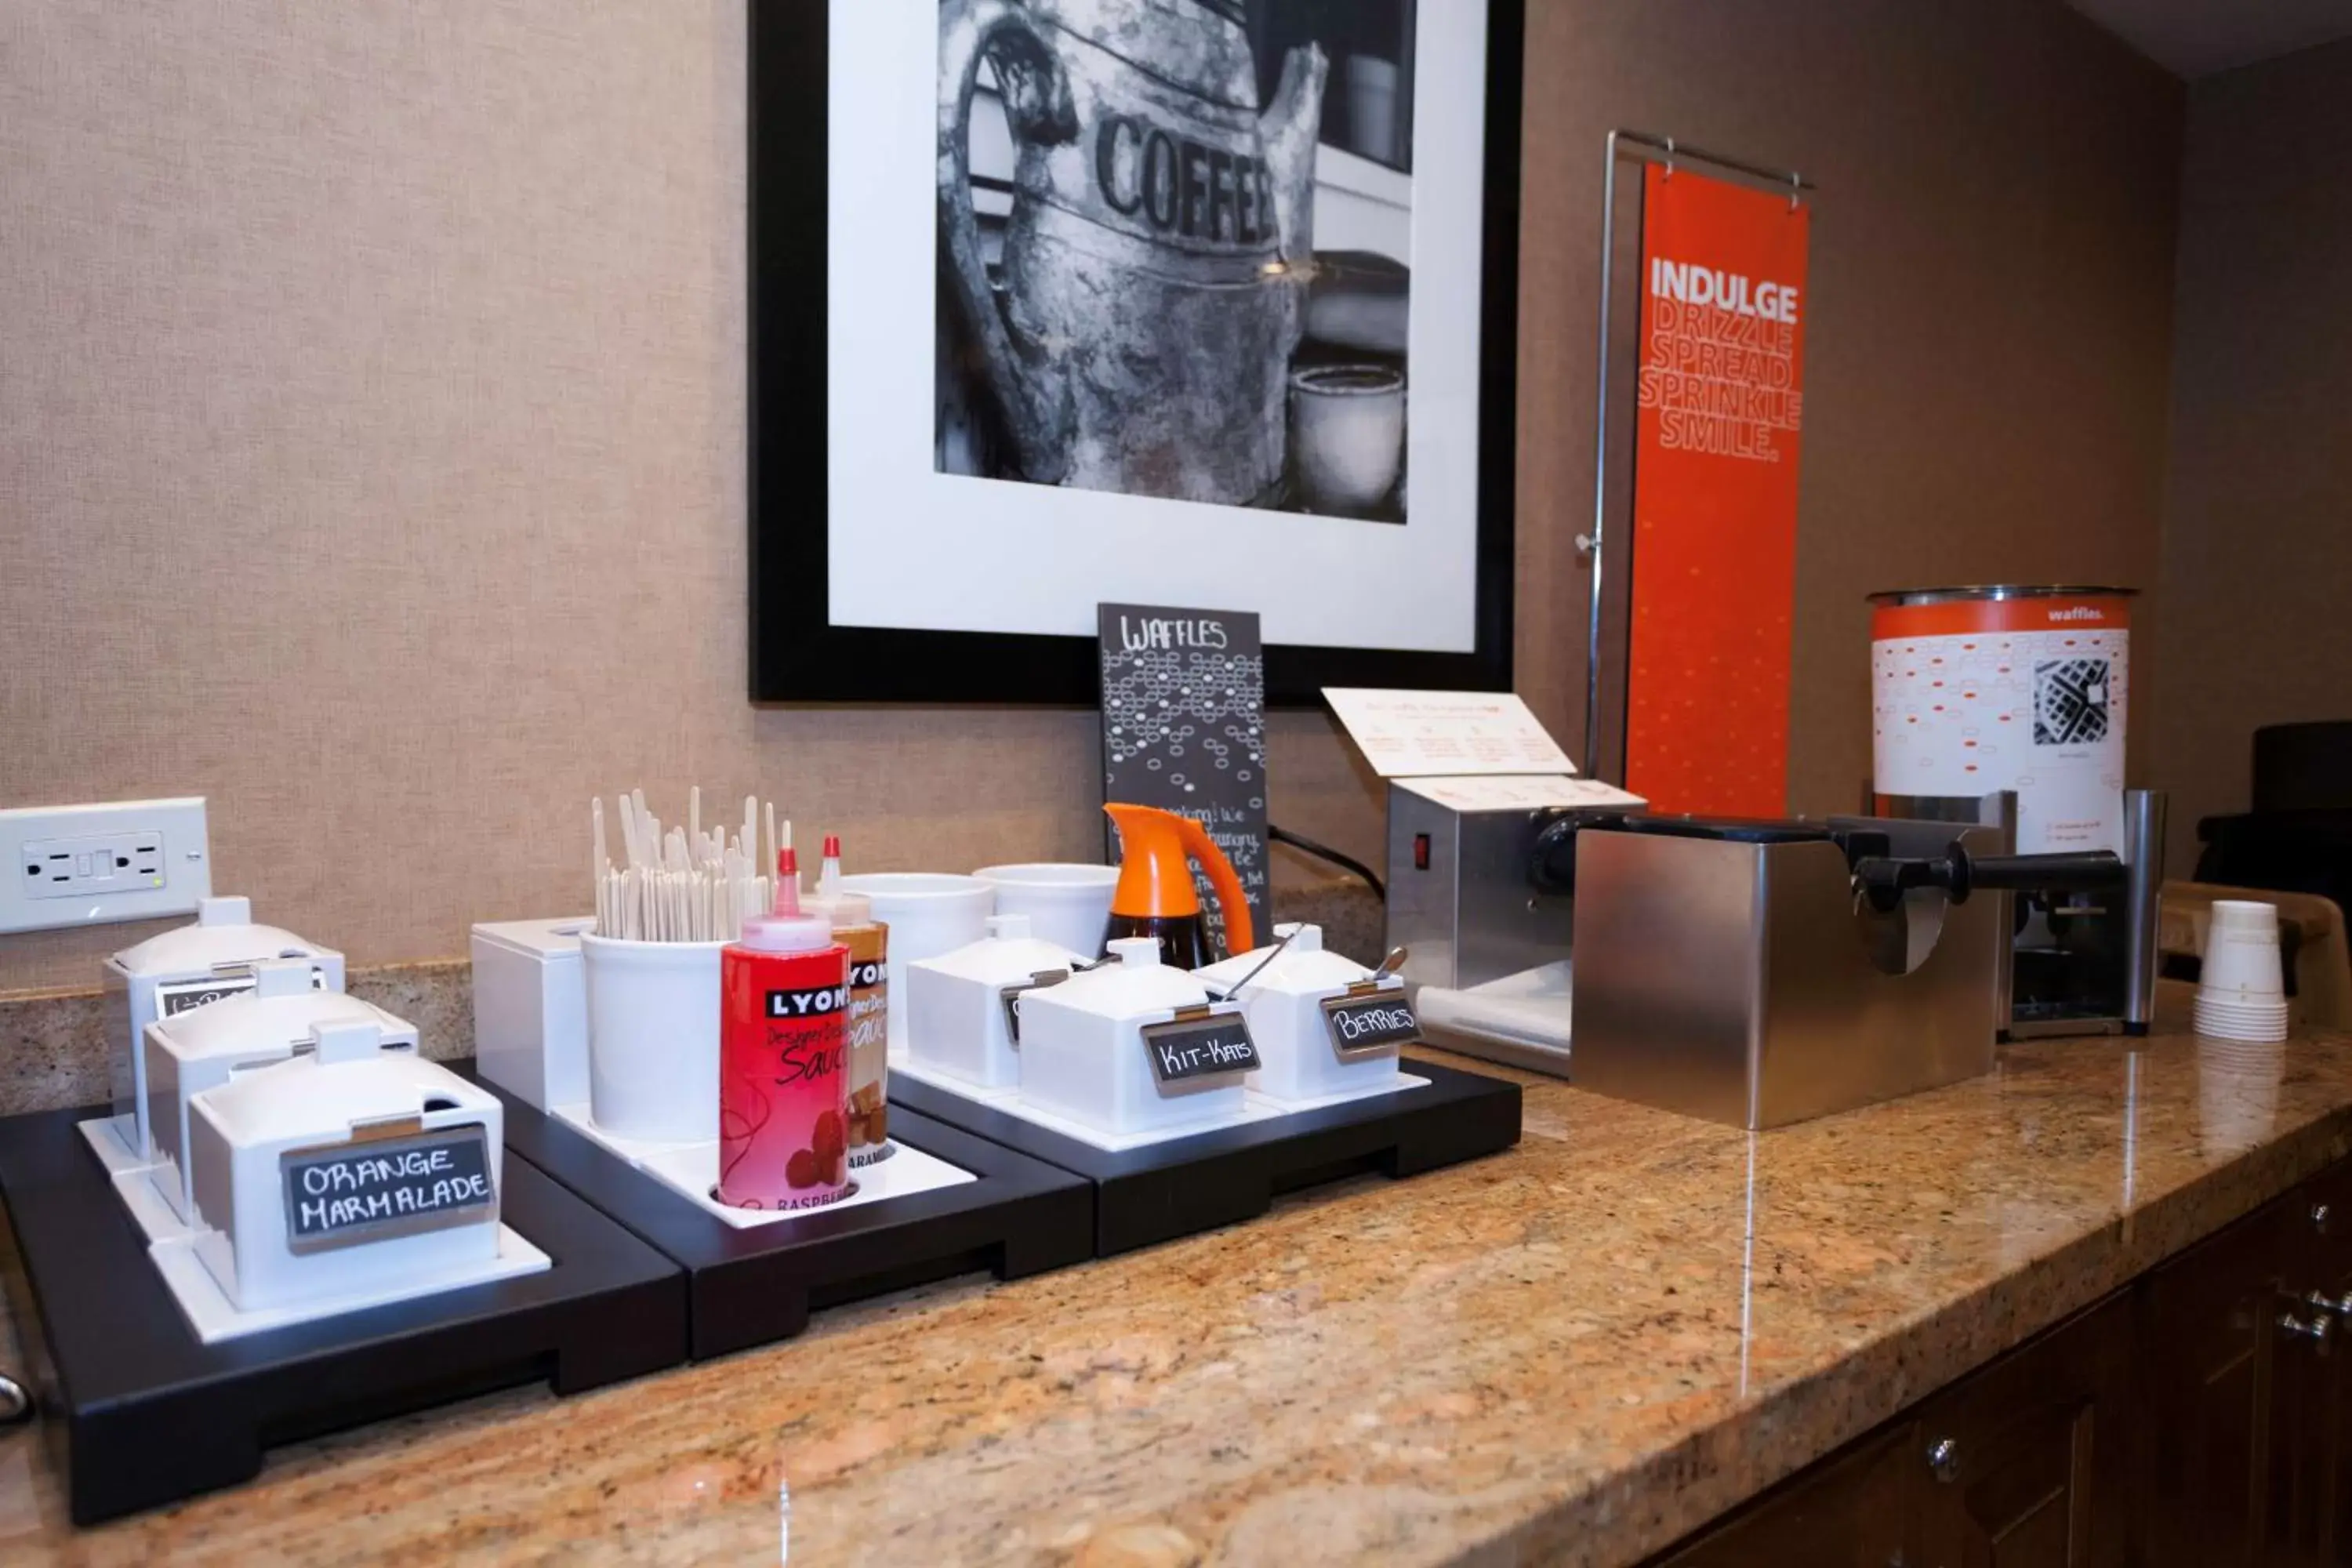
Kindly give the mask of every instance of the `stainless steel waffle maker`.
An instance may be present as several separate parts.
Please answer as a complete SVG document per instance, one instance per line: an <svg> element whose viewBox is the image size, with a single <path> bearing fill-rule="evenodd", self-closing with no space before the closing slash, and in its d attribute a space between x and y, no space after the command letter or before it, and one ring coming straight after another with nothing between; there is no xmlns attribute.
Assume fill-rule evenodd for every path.
<svg viewBox="0 0 2352 1568"><path fill-rule="evenodd" d="M2123 791L2121 855L2034 857L2043 865L2033 884L2017 887L2001 1009L2004 1038L2099 1035L2146 1035L2153 1019L2168 800L2160 791ZM1906 816L2013 827L2017 818L2016 795L2003 791L1979 798L1876 795L1878 808Z"/></svg>
<svg viewBox="0 0 2352 1568"><path fill-rule="evenodd" d="M1596 1091L1755 1130L1778 1126L1971 1078L1990 1070L2007 1012L2016 894L2060 888L2108 897L2129 887L2130 870L2113 854L2012 857L2004 827L1881 818L1835 818L1822 822L1748 822L1632 816L1610 826L1587 824L1574 834L1573 1080Z"/></svg>

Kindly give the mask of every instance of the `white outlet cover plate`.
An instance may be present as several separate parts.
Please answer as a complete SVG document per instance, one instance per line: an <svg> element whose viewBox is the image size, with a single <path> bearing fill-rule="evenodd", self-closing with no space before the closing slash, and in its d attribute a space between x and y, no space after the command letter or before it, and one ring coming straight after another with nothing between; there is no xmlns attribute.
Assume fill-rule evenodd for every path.
<svg viewBox="0 0 2352 1568"><path fill-rule="evenodd" d="M99 805L0 809L0 933L147 920L192 913L212 891L206 805L202 796Z"/></svg>

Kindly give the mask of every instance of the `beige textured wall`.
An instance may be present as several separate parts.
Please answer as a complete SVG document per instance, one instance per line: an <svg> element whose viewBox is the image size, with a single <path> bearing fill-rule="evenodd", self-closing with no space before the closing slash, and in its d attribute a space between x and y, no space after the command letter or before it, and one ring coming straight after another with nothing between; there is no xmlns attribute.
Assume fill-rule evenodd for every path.
<svg viewBox="0 0 2352 1568"><path fill-rule="evenodd" d="M26 804L189 791L211 795L216 879L272 918L369 962L461 952L467 921L577 905L584 802L594 790L773 792L806 824L837 826L871 868L1085 854L1096 845L1094 716L1050 710L751 710L743 694L743 8L698 0L371 0L338 6L233 0L52 0L8 8L0 69L0 803ZM2179 90L2053 0L1923 6L1907 0L1531 0L1519 565L1521 688L1567 738L1580 735L1582 580L1568 541L1588 509L1599 144L1612 124L1639 125L1801 166L1823 184L1815 242L1792 795L1801 806L1843 806L1868 763L1862 592L1930 578L2152 575ZM1272 806L1279 821L1376 854L1379 799L1318 716L1276 721ZM0 940L0 987L80 982L134 927Z"/></svg>
<svg viewBox="0 0 2352 1568"><path fill-rule="evenodd" d="M2252 730L2270 722L2352 719L2352 311L2343 298L2352 264L2352 42L2312 50L2200 81L2189 92L2180 219L2171 458L2164 534L2166 700L2158 730L2160 774L2174 792L2171 842L2175 865L2193 864L2197 817L2247 808Z"/></svg>
<svg viewBox="0 0 2352 1568"><path fill-rule="evenodd" d="M1582 731L1584 576L1576 568L1571 535L1590 521L1600 147L1611 126L1631 126L1801 171L1821 184L1811 238L1790 787L1796 809L1850 810L1870 767L1866 593L1880 589L1965 582L2084 580L2153 587L2165 411L2179 85L2074 13L2046 0L1922 5L1893 0L1531 0L1530 181L1522 438L1522 690Z"/></svg>

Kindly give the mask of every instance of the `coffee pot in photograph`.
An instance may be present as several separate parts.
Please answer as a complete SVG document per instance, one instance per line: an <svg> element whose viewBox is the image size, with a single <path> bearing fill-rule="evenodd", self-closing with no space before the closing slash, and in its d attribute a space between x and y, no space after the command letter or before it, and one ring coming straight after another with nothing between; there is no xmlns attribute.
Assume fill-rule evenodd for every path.
<svg viewBox="0 0 2352 1568"><path fill-rule="evenodd" d="M943 0L940 10L939 206L944 270L1024 478L1031 481L1238 506L1278 495L1286 470L1287 375L1301 334L1326 57L1313 44L1288 51L1273 102L1260 110L1257 65L1239 8L1192 0ZM999 283L992 280L971 193L971 121L983 63L1001 90L1017 161Z"/></svg>

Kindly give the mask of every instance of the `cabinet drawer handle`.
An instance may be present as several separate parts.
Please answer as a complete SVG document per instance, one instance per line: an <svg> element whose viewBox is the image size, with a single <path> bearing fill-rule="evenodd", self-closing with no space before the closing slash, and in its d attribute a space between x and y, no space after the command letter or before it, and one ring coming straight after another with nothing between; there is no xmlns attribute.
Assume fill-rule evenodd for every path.
<svg viewBox="0 0 2352 1568"><path fill-rule="evenodd" d="M2315 1310L2341 1317L2352 1316L2352 1289L2340 1298L2332 1298L2318 1289L2312 1289L2305 1298L2305 1303Z"/></svg>
<svg viewBox="0 0 2352 1568"><path fill-rule="evenodd" d="M1926 1458L1932 1473L1939 1482L1948 1484L1955 1480L1959 1471L1959 1449L1956 1439L1947 1436L1935 1439L1927 1448Z"/></svg>
<svg viewBox="0 0 2352 1568"><path fill-rule="evenodd" d="M2284 1332L2309 1339L2324 1349L2330 1341L2334 1325L2331 1317L2317 1315L2307 1321L2288 1311L2278 1316L2277 1324Z"/></svg>

